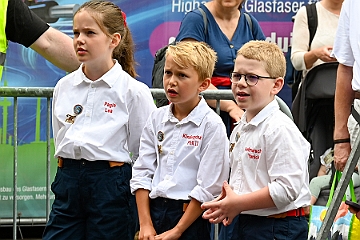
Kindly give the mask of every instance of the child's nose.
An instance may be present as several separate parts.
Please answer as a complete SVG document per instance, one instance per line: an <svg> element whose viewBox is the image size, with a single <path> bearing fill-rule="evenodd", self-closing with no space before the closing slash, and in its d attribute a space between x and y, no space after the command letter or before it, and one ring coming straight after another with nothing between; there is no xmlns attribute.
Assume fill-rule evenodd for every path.
<svg viewBox="0 0 360 240"><path fill-rule="evenodd" d="M173 86L176 85L176 79L174 75L172 75L169 80L169 85Z"/></svg>
<svg viewBox="0 0 360 240"><path fill-rule="evenodd" d="M84 39L83 34L80 33L76 39L78 43L79 42L83 43L84 41Z"/></svg>

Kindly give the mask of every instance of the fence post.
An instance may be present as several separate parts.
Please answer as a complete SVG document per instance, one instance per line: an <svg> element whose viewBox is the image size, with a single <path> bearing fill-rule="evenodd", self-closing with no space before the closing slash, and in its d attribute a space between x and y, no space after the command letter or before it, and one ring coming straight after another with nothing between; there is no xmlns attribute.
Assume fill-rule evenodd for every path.
<svg viewBox="0 0 360 240"><path fill-rule="evenodd" d="M14 99L14 150L14 160L13 164L14 168L13 185L13 239L16 240L17 238L17 218L18 214L17 193L17 187L18 159L18 135L17 137L18 129L17 123L18 121L18 100L16 96Z"/></svg>

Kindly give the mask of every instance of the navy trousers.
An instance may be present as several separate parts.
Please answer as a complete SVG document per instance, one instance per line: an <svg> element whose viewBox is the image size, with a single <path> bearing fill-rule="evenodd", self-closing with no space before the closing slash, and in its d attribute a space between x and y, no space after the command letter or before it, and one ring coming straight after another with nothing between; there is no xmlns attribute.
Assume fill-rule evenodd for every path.
<svg viewBox="0 0 360 240"><path fill-rule="evenodd" d="M112 240L116 239L123 240L133 240L134 238L137 220L135 197L131 194L129 184L131 177L131 167L128 163L122 166L110 167L108 161L92 161L65 159L62 167L57 169L55 179L51 187L55 196L48 222L43 235L43 240L58 240L71 239L84 240L91 239Z"/></svg>
<svg viewBox="0 0 360 240"><path fill-rule="evenodd" d="M150 212L153 225L157 234L160 234L174 228L184 214L184 205L190 202L187 200L176 200L163 198L150 199ZM185 230L179 240L210 240L210 225L209 221L202 218L200 215L189 228Z"/></svg>
<svg viewBox="0 0 360 240"><path fill-rule="evenodd" d="M231 238L233 240L267 240L271 239L280 240L306 240L308 235L308 222L304 216L298 217L273 218L269 218L264 216L258 216L252 215L240 214L234 226Z"/></svg>

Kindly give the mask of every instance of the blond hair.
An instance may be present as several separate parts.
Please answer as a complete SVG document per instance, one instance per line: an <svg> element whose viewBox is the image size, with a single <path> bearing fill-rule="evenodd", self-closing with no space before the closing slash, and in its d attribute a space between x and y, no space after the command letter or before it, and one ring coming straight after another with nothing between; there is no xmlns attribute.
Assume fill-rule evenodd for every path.
<svg viewBox="0 0 360 240"><path fill-rule="evenodd" d="M203 42L191 41L183 41L178 43L175 45L169 45L165 56L171 56L176 64L182 68L194 67L199 76L199 80L203 80L207 78L211 78L214 70L217 59L216 53L210 46Z"/></svg>
<svg viewBox="0 0 360 240"><path fill-rule="evenodd" d="M255 60L259 61L263 63L265 69L270 76L271 77L276 78L280 77L284 78L286 71L286 62L284 54L281 50L276 44L258 40L252 40L243 45L237 52L237 56L241 55L246 58Z"/></svg>
<svg viewBox="0 0 360 240"><path fill-rule="evenodd" d="M90 15L93 18L105 35L111 38L113 34L118 33L121 35L121 40L118 46L114 50L112 56L113 58L118 60L119 63L125 71L135 78L137 75L135 68L136 63L134 56L134 44L131 33L125 21L124 16L122 10L118 6L113 3L108 1L98 0L88 1L81 5L75 13L74 16L78 13L82 11L87 11Z"/></svg>

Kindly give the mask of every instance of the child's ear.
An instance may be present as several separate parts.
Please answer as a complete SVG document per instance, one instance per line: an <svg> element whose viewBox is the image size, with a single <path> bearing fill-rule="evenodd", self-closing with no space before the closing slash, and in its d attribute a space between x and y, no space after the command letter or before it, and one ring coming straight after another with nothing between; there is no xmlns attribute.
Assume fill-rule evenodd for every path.
<svg viewBox="0 0 360 240"><path fill-rule="evenodd" d="M113 44L114 48L119 45L120 41L121 41L121 37L120 33L115 33L114 35L113 33L111 44L112 46Z"/></svg>
<svg viewBox="0 0 360 240"><path fill-rule="evenodd" d="M283 87L284 83L284 79L281 77L277 78L276 77L272 91L273 94L275 95L280 92L280 91Z"/></svg>
<svg viewBox="0 0 360 240"><path fill-rule="evenodd" d="M200 86L199 87L199 92L205 91L210 86L211 80L210 78L206 78L206 79L202 81Z"/></svg>

